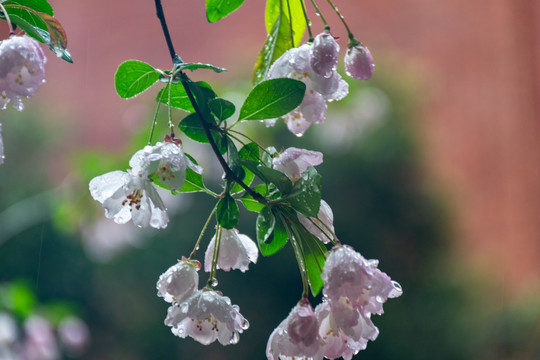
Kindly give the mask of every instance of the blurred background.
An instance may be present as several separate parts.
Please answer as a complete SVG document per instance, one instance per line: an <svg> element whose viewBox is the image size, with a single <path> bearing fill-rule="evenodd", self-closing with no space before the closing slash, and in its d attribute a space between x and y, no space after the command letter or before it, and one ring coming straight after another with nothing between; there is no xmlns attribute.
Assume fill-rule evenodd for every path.
<svg viewBox="0 0 540 360"><path fill-rule="evenodd" d="M249 124L243 129L264 145L293 146L325 152L325 161L318 169L323 176L323 197L334 210L336 232L342 241L353 246L366 257L380 259L380 268L401 284L405 294L385 304L385 316L373 318L380 331L379 338L354 358L391 359L540 359L540 2L532 0L513 1L505 0L479 1L381 0L374 2L335 0L355 36L371 49L376 61L376 75L365 83L346 78L352 88L346 100L331 104L325 125L313 126L300 140L289 133L281 122L267 130L262 123ZM52 1L52 6L66 30L74 65L67 64L48 52L47 81L34 98L26 100L23 113L10 108L0 113L6 160L0 170L0 349L10 344L34 349L33 359L79 358L84 359L263 359L268 336L293 307L301 294L301 281L290 245L274 257L262 258L244 274L235 271L219 276L220 288L252 323L236 346L204 345L175 337L163 323L168 305L156 296L155 283L161 273L190 251L213 204L209 197L199 193L165 197L172 218L167 230L139 229L131 224L120 226L104 218L101 206L90 198L87 183L92 177L117 169L126 169L132 153L146 144L157 87L127 102L115 94L113 79L117 66L126 59L139 59L166 70L171 64L152 1ZM235 13L215 24L205 23L204 2L163 1L175 47L185 61L206 62L230 69L225 74L197 71L191 78L210 82L219 95L240 105L249 91L252 66L265 39L264 1L248 1ZM185 149L204 165L208 187L218 189L219 168L205 148L186 140ZM323 2L319 2L335 36L339 37L343 57L347 36L337 18ZM244 211L238 229L254 238L254 214ZM166 118L161 115L157 134L165 134ZM313 14L314 33L322 31L322 23ZM173 114L178 121L185 115L179 111ZM11 358L0 351L0 360Z"/></svg>

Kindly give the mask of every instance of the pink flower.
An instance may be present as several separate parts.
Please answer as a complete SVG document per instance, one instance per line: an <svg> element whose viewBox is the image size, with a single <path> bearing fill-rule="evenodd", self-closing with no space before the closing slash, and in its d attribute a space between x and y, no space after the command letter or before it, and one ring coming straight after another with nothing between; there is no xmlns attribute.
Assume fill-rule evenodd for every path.
<svg viewBox="0 0 540 360"><path fill-rule="evenodd" d="M184 258L176 264L172 266L164 273L160 276L156 286L158 291L157 295L164 298L165 301L171 303L175 301L180 303L193 294L198 288L199 277L197 272L200 267L200 263L197 261L190 261Z"/></svg>
<svg viewBox="0 0 540 360"><path fill-rule="evenodd" d="M307 217L300 213L297 213L298 219L303 226L312 234L318 238L324 243L327 244L334 238L333 213L329 205L323 200L320 201L320 208L317 217Z"/></svg>
<svg viewBox="0 0 540 360"><path fill-rule="evenodd" d="M315 37L312 47L310 62L311 67L315 73L326 78L330 77L336 71L339 51L340 47L332 35L328 32L323 32Z"/></svg>
<svg viewBox="0 0 540 360"><path fill-rule="evenodd" d="M353 46L350 45L346 53L345 58L345 68L347 75L360 80L366 80L370 78L374 72L375 66L372 56L368 48L359 43Z"/></svg>
<svg viewBox="0 0 540 360"><path fill-rule="evenodd" d="M291 78L302 81L306 84L306 90L304 99L298 108L292 111L283 117L290 131L299 137L313 124L323 123L326 115L326 101L339 100L345 97L348 93L348 85L334 69L328 76L322 76L315 72L311 65L312 49L312 45L305 44L297 48L293 48L287 51L273 63L267 75L267 79L282 78ZM277 119L269 119L265 120L266 126L273 126Z"/></svg>
<svg viewBox="0 0 540 360"><path fill-rule="evenodd" d="M258 256L258 248L254 241L250 239L247 235L239 234L236 229L227 229L221 228L219 231L221 236L217 264L217 268L225 271L229 271L232 269L238 269L244 272L247 270L250 262L256 263ZM216 235L214 235L210 242L205 254L205 271L210 273L212 264L216 239Z"/></svg>
<svg viewBox="0 0 540 360"><path fill-rule="evenodd" d="M299 180L308 167L320 165L323 161L323 154L319 152L302 149L291 147L282 152L276 157L272 159L273 168L283 173L289 177L293 183Z"/></svg>
<svg viewBox="0 0 540 360"><path fill-rule="evenodd" d="M34 95L37 90L45 81L45 68L46 58L38 42L26 35L20 36L12 35L7 39L0 42L0 108L5 110L10 100L18 111L23 109L22 97L29 97Z"/></svg>
<svg viewBox="0 0 540 360"><path fill-rule="evenodd" d="M382 304L389 298L399 297L402 293L402 290L398 283L393 281L384 273L377 268L378 264L378 260L367 260L360 254L348 246L336 246L331 252L326 261L323 272L321 276L324 283L323 292L331 304L336 303L343 297L359 310L361 314L366 315L374 313L379 314L383 313Z"/></svg>
<svg viewBox="0 0 540 360"><path fill-rule="evenodd" d="M172 327L171 331L177 336L184 338L188 336L201 343L207 345L217 340L223 345L236 344L239 340L239 334L249 327L249 322L240 314L238 305L232 305L229 298L221 295L214 291L203 289L195 292L183 302L179 304L173 304L168 310L168 314L165 320L165 324Z"/></svg>
<svg viewBox="0 0 540 360"><path fill-rule="evenodd" d="M319 335L319 323L312 307L307 301L302 301L293 308L288 316L272 333L268 341L266 352L268 360L273 360L297 358L314 360L322 359L321 348L322 341Z"/></svg>

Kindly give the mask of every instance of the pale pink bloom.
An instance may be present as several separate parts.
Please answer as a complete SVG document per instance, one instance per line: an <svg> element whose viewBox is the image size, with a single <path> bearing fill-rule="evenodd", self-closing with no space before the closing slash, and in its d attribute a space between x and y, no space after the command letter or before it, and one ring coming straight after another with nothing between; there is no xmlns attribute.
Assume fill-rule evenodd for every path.
<svg viewBox="0 0 540 360"><path fill-rule="evenodd" d="M294 147L290 147L285 150L276 157L272 159L273 168L285 174L293 183L299 180L308 167L312 166L313 167L319 165L323 162L323 154L319 152L296 148Z"/></svg>
<svg viewBox="0 0 540 360"><path fill-rule="evenodd" d="M384 273L377 268L378 264L378 260L367 260L360 254L348 246L336 246L330 253L325 263L324 269L321 276L324 283L323 292L330 302L331 306L343 297L359 310L363 315L375 313L378 314L383 314L382 304L389 298L399 297L403 293L398 283L393 281Z"/></svg>
<svg viewBox="0 0 540 360"><path fill-rule="evenodd" d="M9 38L0 42L0 108L5 110L9 101L13 102L13 107L19 110L23 110L23 104L21 98L33 96L37 90L45 81L45 68L46 58L38 42L30 37L25 35L22 36L12 35Z"/></svg>
<svg viewBox="0 0 540 360"><path fill-rule="evenodd" d="M171 142L159 142L154 146L148 146L134 154L130 161L130 165L135 173L153 175L158 179L160 183L166 186L171 190L176 191L183 187L186 175L186 170L188 167L197 173L201 174L203 170L200 166L194 164L183 152L181 146Z"/></svg>
<svg viewBox="0 0 540 360"><path fill-rule="evenodd" d="M321 352L322 341L319 335L319 323L312 307L307 301L302 301L293 308L290 313L271 334L267 344L266 353L268 360L302 359L317 360L324 358Z"/></svg>
<svg viewBox="0 0 540 360"><path fill-rule="evenodd" d="M323 355L330 359L334 359L342 357L346 360L350 360L353 355L366 348L368 340L375 340L378 334L378 330L371 321L368 316L364 316L355 308L342 297L341 300L331 306L329 302L324 302L318 305L315 312L320 325L319 330L319 334L323 342L322 349Z"/></svg>
<svg viewBox="0 0 540 360"><path fill-rule="evenodd" d="M336 71L339 51L340 47L332 35L328 32L323 32L315 37L313 43L311 52L310 65L315 73L326 78L330 77Z"/></svg>
<svg viewBox="0 0 540 360"><path fill-rule="evenodd" d="M25 334L25 341L22 351L24 360L57 360L61 358L60 353L52 327L50 323L42 317L34 315L27 319L24 324Z"/></svg>
<svg viewBox="0 0 540 360"><path fill-rule="evenodd" d="M92 197L101 203L105 209L105 216L112 219L117 223L124 224L131 220L136 225L140 227L146 227L149 225L155 228L165 228L168 223L168 218L165 206L162 200L151 181L143 174L134 174L130 169L126 172L120 171L115 171L96 177L92 179L89 186Z"/></svg>
<svg viewBox="0 0 540 360"><path fill-rule="evenodd" d="M359 43L349 47L346 53L345 58L345 68L347 75L360 80L366 80L370 78L374 72L375 66L372 56L368 48Z"/></svg>
<svg viewBox="0 0 540 360"><path fill-rule="evenodd" d="M165 324L172 327L173 334L182 338L189 336L202 344L207 345L217 340L223 345L236 344L239 340L239 334L249 327L249 322L240 314L238 305L231 305L231 300L227 297L223 296L212 290L203 289L198 291L193 294L183 302L174 304L168 309L168 314L165 320Z"/></svg>
<svg viewBox="0 0 540 360"><path fill-rule="evenodd" d="M3 163L5 158L4 154L4 150L2 134L1 135L2 129L2 125L0 122L0 164L2 164Z"/></svg>
<svg viewBox="0 0 540 360"><path fill-rule="evenodd" d="M316 217L306 217L300 213L296 213L301 224L312 234L321 240L325 244L329 243L334 237L333 214L332 210L328 204L323 200L321 199L319 211Z"/></svg>
<svg viewBox="0 0 540 360"><path fill-rule="evenodd" d="M312 44L305 44L299 47L290 49L274 62L267 75L267 79L284 78L290 78L302 81L306 84L306 90L304 98L300 106L283 117L290 131L296 135L301 136L311 124L322 123L326 115L326 101L339 100L345 97L348 93L348 85L335 70L331 72L329 76L325 77L318 74L314 71L311 65L312 48ZM273 126L277 119L269 119L265 120L266 126Z"/></svg>
<svg viewBox="0 0 540 360"><path fill-rule="evenodd" d="M198 288L199 279L197 271L199 270L201 264L197 261L190 261L184 258L176 264L170 267L165 273L161 274L157 282L156 287L158 291L157 294L159 297L163 297L165 301L170 303L175 302L181 302L193 294Z"/></svg>
<svg viewBox="0 0 540 360"><path fill-rule="evenodd" d="M90 332L86 323L79 318L72 316L63 319L58 326L58 335L63 348L66 350L69 355L73 357L80 356L86 349L90 341Z"/></svg>
<svg viewBox="0 0 540 360"><path fill-rule="evenodd" d="M220 237L220 244L217 262L217 268L225 271L229 271L233 269L238 269L243 272L247 271L250 262L256 263L258 258L258 248L254 241L247 236L248 235L241 234L235 229L226 229L222 228L218 230ZM210 273L213 259L217 233L212 238L206 251L205 256L205 271Z"/></svg>

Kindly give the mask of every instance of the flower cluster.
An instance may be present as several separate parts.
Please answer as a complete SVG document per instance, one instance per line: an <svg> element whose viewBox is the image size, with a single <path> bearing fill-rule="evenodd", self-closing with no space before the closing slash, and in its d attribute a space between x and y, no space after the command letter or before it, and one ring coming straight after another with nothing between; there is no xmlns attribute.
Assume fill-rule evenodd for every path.
<svg viewBox="0 0 540 360"><path fill-rule="evenodd" d="M158 295L171 304L168 310L165 324L170 326L173 334L182 338L189 336L202 344L207 345L217 340L223 345L234 344L238 342L240 333L249 327L249 322L240 314L238 305L232 305L229 298L208 287L198 290L198 271L201 263L185 259L169 268L165 273L161 275L157 283Z"/></svg>
<svg viewBox="0 0 540 360"><path fill-rule="evenodd" d="M377 268L378 260L367 260L349 246L336 246L331 252L327 259L322 273L324 301L314 309L305 299L295 306L289 315L271 334L267 347L267 359L274 360L297 357L316 360L325 357L331 359L342 357L347 360L367 346L368 340L375 340L378 334L378 330L371 320L371 314L383 314L382 304L388 299L400 296L402 291L400 286Z"/></svg>
<svg viewBox="0 0 540 360"><path fill-rule="evenodd" d="M305 43L299 47L290 49L275 61L268 71L267 79L287 77L299 80L306 84L306 93L300 106L283 117L288 128L294 135L301 136L313 124L321 124L326 117L327 101L341 100L348 95L348 85L336 71L340 46L329 32L323 32L315 37L313 43ZM367 48L355 40L350 43L345 58L345 68L348 75L356 79L369 79L374 71L373 57ZM277 119L265 119L266 126L274 126Z"/></svg>
<svg viewBox="0 0 540 360"><path fill-rule="evenodd" d="M202 173L202 168L192 162L183 152L180 146L173 141L159 142L154 146L147 146L134 154L129 163L132 168L125 171L115 171L93 178L89 186L92 197L101 203L105 209L105 217L114 219L115 223L124 224L131 220L139 227L165 228L169 222L165 206L153 183L158 182L173 191L180 189L184 183L186 175L186 169L189 168L198 173Z"/></svg>
<svg viewBox="0 0 540 360"><path fill-rule="evenodd" d="M10 100L13 104L13 107L18 110L22 110L24 106L21 98L33 96L37 90L45 81L45 68L46 58L38 42L26 35L21 36L13 35L7 39L0 42L0 108L5 110Z"/></svg>

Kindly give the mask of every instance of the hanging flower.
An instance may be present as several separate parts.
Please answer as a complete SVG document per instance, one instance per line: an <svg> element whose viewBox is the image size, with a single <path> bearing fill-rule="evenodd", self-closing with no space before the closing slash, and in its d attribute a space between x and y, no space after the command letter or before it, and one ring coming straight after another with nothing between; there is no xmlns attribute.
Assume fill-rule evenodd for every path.
<svg viewBox="0 0 540 360"><path fill-rule="evenodd" d="M274 62L267 75L267 79L282 78L290 78L302 81L306 84L306 90L304 98L300 106L283 117L290 131L299 137L313 124L323 123L326 115L326 101L339 100L345 97L348 93L348 85L334 69L328 77L317 74L311 66L312 44L305 44L299 47L290 49ZM265 120L266 126L273 126L277 119L269 119Z"/></svg>
<svg viewBox="0 0 540 360"><path fill-rule="evenodd" d="M220 240L219 252L217 262L217 268L225 271L229 271L232 269L238 269L243 272L247 271L250 262L256 263L258 258L258 248L254 241L250 239L247 235L241 234L235 229L227 229L221 228L217 231L219 232ZM214 254L216 238L217 233L211 240L205 254L205 271L210 273Z"/></svg>
<svg viewBox="0 0 540 360"><path fill-rule="evenodd" d="M174 301L181 302L193 294L198 288L199 279L197 271L199 270L201 264L197 261L190 261L184 258L176 264L172 266L164 273L160 276L156 286L158 291L157 295L164 298L165 301L171 303Z"/></svg>
<svg viewBox="0 0 540 360"><path fill-rule="evenodd" d="M183 152L181 146L171 142L159 142L154 146L148 146L134 154L130 161L130 165L135 172L150 174L154 174L155 179L172 191L176 191L183 187L186 175L186 170L188 167L197 173L202 174L203 169L199 166L194 164Z"/></svg>
<svg viewBox="0 0 540 360"><path fill-rule="evenodd" d="M311 52L310 65L315 73L326 78L330 77L336 71L339 51L340 47L332 35L328 32L323 32L315 37L313 43Z"/></svg>
<svg viewBox="0 0 540 360"><path fill-rule="evenodd" d="M333 214L332 210L328 204L323 200L321 199L319 211L316 217L307 217L301 214L302 213L297 213L298 219L303 226L312 234L321 240L325 244L329 243L334 237Z"/></svg>
<svg viewBox="0 0 540 360"><path fill-rule="evenodd" d="M319 152L291 147L282 152L276 157L272 159L273 168L287 175L293 183L299 180L308 167L320 165L323 161L323 154Z"/></svg>
<svg viewBox="0 0 540 360"><path fill-rule="evenodd" d="M5 110L10 100L13 104L13 107L18 110L22 110L24 106L20 98L33 96L37 90L45 81L45 68L46 58L38 42L30 37L25 35L22 36L12 35L9 38L0 42L0 108Z"/></svg>
<svg viewBox="0 0 540 360"><path fill-rule="evenodd" d="M377 268L378 264L378 260L367 260L360 254L348 246L337 246L332 250L325 263L324 270L321 276L324 283L323 292L331 304L339 301L341 297L345 298L364 315L373 313L382 314L383 312L382 304L389 298L399 297L403 292L399 284L393 281L384 273Z"/></svg>
<svg viewBox="0 0 540 360"><path fill-rule="evenodd" d="M292 359L297 358L313 360L323 359L321 351L322 340L319 335L319 323L312 307L307 301L302 301L291 310L287 318L281 322L279 326L272 332L268 341L266 352L268 360Z"/></svg>
<svg viewBox="0 0 540 360"><path fill-rule="evenodd" d="M231 300L227 297L223 296L212 290L203 289L195 292L183 302L179 304L173 304L168 310L168 314L165 320L165 324L172 327L173 334L182 338L189 336L202 344L207 345L217 340L223 345L236 344L239 340L239 334L249 327L249 322L240 314L238 305L231 305Z"/></svg>
<svg viewBox="0 0 540 360"><path fill-rule="evenodd" d="M328 302L323 302L316 307L315 313L320 325L319 330L319 334L324 344L321 346L323 355L327 358L334 359L342 357L346 360L349 360L361 350L365 349L369 340L375 340L378 335L378 330L373 324L369 318L361 315L358 310L354 308L343 299L331 307Z"/></svg>
<svg viewBox="0 0 540 360"><path fill-rule="evenodd" d="M105 209L105 216L112 219L117 223L124 224L131 220L136 225L140 227L146 227L149 225L155 228L165 228L168 223L168 218L165 206L151 181L143 173L135 174L131 169L126 172L120 171L114 171L97 177L91 180L89 188L91 194L94 199L100 202Z"/></svg>
<svg viewBox="0 0 540 360"><path fill-rule="evenodd" d="M374 72L375 66L372 56L368 48L358 42L355 44L350 44L345 56L345 68L347 75L360 80L366 80L370 78Z"/></svg>
<svg viewBox="0 0 540 360"><path fill-rule="evenodd" d="M5 158L4 151L3 141L2 134L2 125L0 122L0 164L3 164Z"/></svg>

